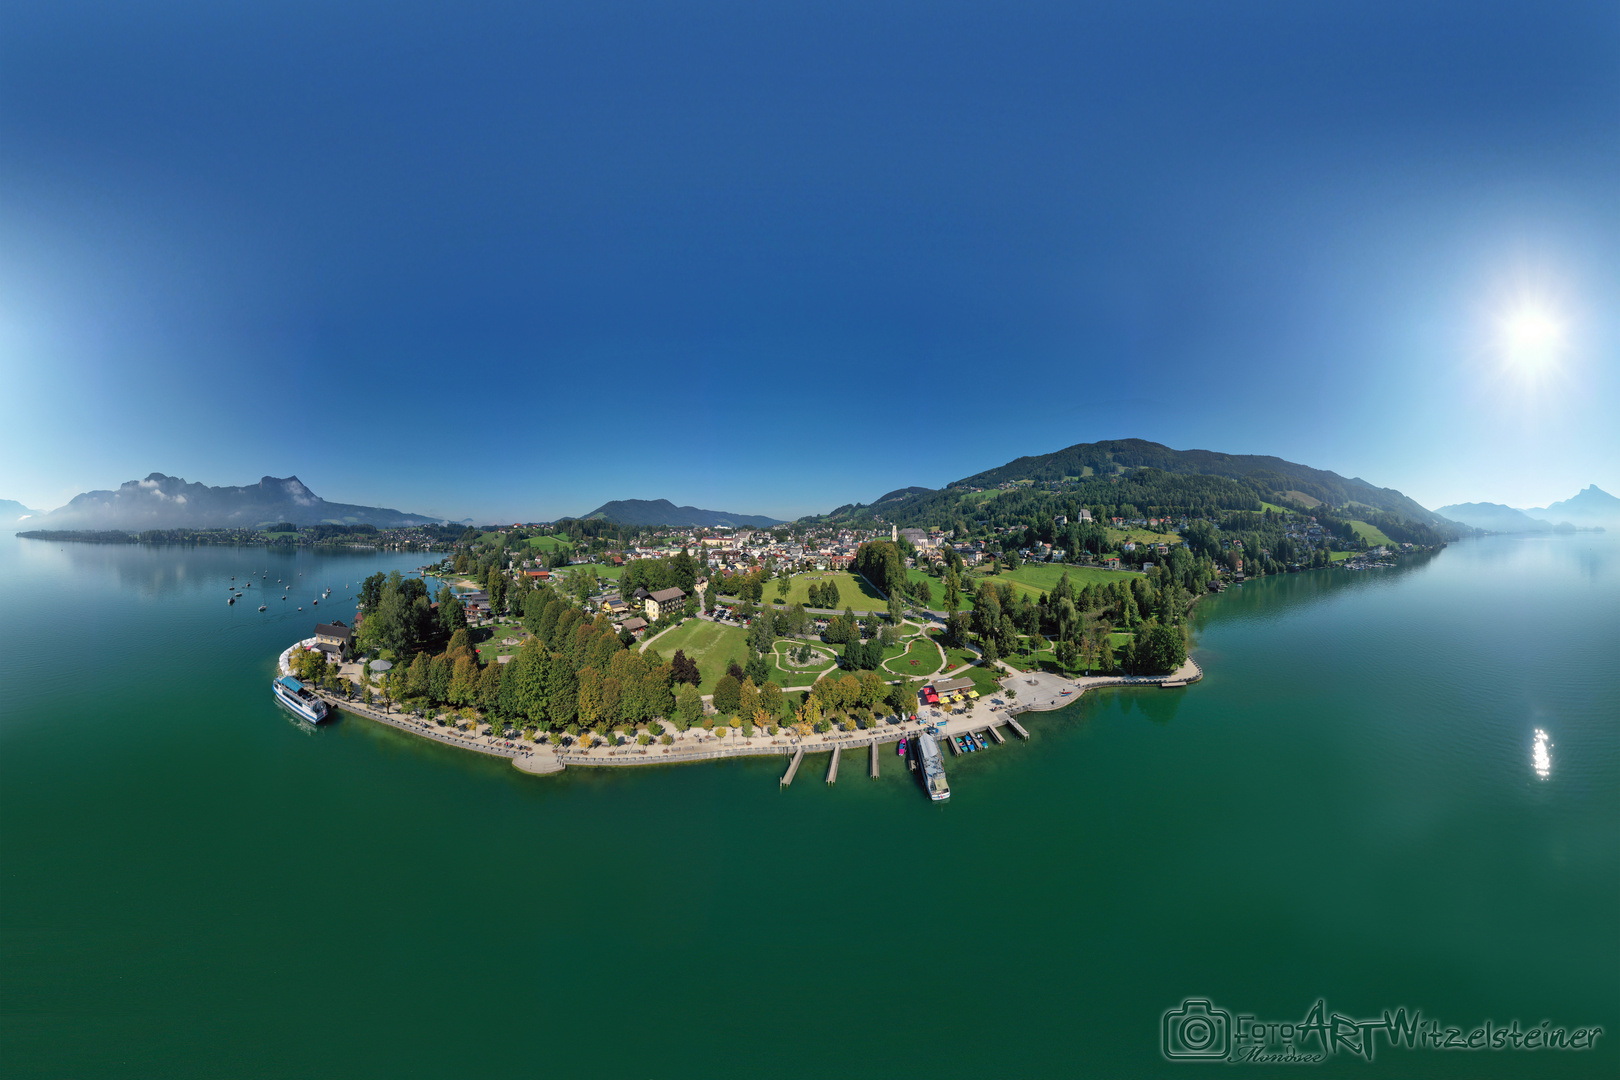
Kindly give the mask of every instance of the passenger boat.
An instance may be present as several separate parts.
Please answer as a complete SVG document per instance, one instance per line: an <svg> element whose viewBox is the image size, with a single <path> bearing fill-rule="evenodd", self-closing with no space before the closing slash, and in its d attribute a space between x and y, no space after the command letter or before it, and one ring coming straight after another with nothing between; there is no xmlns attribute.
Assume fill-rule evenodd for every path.
<svg viewBox="0 0 1620 1080"><path fill-rule="evenodd" d="M922 781L932 801L943 801L951 797L944 770L943 759L938 746L932 736L924 734L918 736L917 744L922 766Z"/></svg>
<svg viewBox="0 0 1620 1080"><path fill-rule="evenodd" d="M273 691L277 700L307 722L317 724L326 718L328 711L327 705L317 697L297 679L290 676L284 676L272 681Z"/></svg>

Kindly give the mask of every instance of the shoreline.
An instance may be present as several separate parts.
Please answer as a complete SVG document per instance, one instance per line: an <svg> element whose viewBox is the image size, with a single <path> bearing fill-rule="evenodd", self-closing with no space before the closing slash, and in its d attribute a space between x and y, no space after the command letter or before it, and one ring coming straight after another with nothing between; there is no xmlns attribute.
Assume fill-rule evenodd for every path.
<svg viewBox="0 0 1620 1080"><path fill-rule="evenodd" d="M1118 686L1149 686L1172 689L1183 688L1203 679L1202 667L1190 656L1176 671L1164 676L1100 676L1069 678L1042 672L1020 672L1003 664L999 685L1017 690L1017 698L983 698L955 710L926 709L917 712L918 720L875 728L801 736L785 734L744 739L734 731L722 739L697 726L675 736L675 744L608 746L579 749L480 735L471 736L407 714L392 714L317 690L328 707L451 747L510 760L518 770L539 776L563 772L568 766L609 768L680 764L736 757L811 754L889 744L921 734L929 724L937 725L937 733L948 745L954 735L986 732L991 727L1015 726L1016 718L1027 713L1056 711L1078 702L1089 691ZM288 659L294 649L309 647L314 637L293 643L277 657L280 674L291 674Z"/></svg>

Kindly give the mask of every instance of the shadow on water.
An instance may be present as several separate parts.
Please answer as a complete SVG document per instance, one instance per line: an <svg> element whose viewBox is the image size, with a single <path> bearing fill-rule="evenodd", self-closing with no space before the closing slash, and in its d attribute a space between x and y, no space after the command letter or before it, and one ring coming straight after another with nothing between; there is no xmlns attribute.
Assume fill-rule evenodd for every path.
<svg viewBox="0 0 1620 1080"><path fill-rule="evenodd" d="M1150 721L1159 724L1167 724L1174 719L1188 690L1184 688L1165 689L1157 687L1119 687L1106 692L1113 694L1122 712L1128 715L1139 714Z"/></svg>

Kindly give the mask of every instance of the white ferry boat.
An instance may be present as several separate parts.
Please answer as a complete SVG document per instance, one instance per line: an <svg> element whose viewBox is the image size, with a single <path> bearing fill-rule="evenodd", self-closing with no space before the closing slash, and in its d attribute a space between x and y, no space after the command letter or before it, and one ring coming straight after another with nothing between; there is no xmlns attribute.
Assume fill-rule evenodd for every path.
<svg viewBox="0 0 1620 1080"><path fill-rule="evenodd" d="M942 756L935 738L926 732L918 735L917 740L922 767L922 778L925 787L932 801L945 801L951 796L945 774Z"/></svg>
<svg viewBox="0 0 1620 1080"><path fill-rule="evenodd" d="M284 676L273 681L273 690L277 700L307 722L317 724L327 716L328 706L298 680L290 676Z"/></svg>

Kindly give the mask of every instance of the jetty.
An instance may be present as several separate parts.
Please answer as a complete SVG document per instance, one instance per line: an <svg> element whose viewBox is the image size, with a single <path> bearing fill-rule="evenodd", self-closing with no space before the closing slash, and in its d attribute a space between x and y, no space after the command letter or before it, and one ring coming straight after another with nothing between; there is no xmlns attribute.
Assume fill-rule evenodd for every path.
<svg viewBox="0 0 1620 1080"><path fill-rule="evenodd" d="M999 745L1004 745L1006 740L999 730L997 725L993 724L986 729L988 733L995 741Z"/></svg>
<svg viewBox="0 0 1620 1080"><path fill-rule="evenodd" d="M830 762L826 778L826 783L830 785L836 782L842 747L836 744L833 748Z"/></svg>
<svg viewBox="0 0 1620 1080"><path fill-rule="evenodd" d="M878 744L875 738L870 743L870 779L879 779L879 759Z"/></svg>
<svg viewBox="0 0 1620 1080"><path fill-rule="evenodd" d="M804 757L805 749L801 746L796 751L786 772L779 782L779 786L785 787L791 784Z"/></svg>
<svg viewBox="0 0 1620 1080"><path fill-rule="evenodd" d="M1006 720L1008 724L1020 738L1026 741L1030 738L1028 731L1024 729L1017 719L1009 715Z"/></svg>

